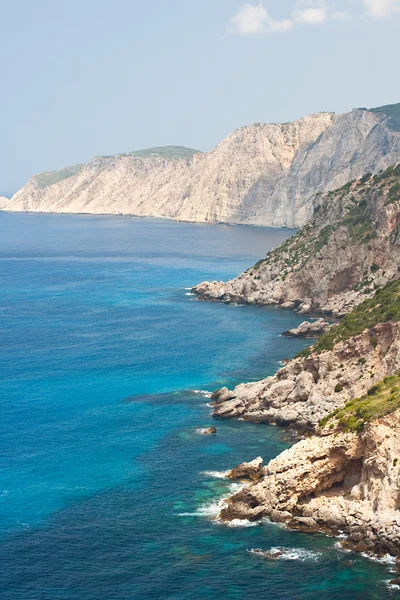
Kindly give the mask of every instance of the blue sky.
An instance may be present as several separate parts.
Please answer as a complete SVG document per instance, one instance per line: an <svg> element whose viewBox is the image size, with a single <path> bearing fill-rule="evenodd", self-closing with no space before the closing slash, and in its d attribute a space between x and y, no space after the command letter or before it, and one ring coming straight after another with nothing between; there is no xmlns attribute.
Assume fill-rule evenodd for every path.
<svg viewBox="0 0 400 600"><path fill-rule="evenodd" d="M323 110L343 112L359 106L371 107L400 101L399 59L400 55L400 0L247 0L50 0L0 0L0 72L2 88L0 96L1 121L0 193L15 191L33 174L79 162L86 162L95 155L116 153L158 145L180 144L203 150L209 150L237 127L254 122L283 122Z"/></svg>

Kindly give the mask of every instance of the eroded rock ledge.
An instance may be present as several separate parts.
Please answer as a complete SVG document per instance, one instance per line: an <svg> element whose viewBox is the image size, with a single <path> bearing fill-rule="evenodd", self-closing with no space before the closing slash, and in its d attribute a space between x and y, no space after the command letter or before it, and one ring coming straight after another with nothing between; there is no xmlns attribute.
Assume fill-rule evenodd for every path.
<svg viewBox="0 0 400 600"><path fill-rule="evenodd" d="M314 322L305 321L300 324L297 328L291 329L284 331L282 335L287 337L300 338L313 338L324 333L330 329L333 325L325 320L323 319L319 319Z"/></svg>
<svg viewBox="0 0 400 600"><path fill-rule="evenodd" d="M230 499L220 515L221 520L247 519L253 521L269 516L273 521L291 522L290 526L308 531L329 530L335 533L342 531L346 534L353 549L381 554L388 553L397 556L400 552L400 410L368 425L362 432L347 433L336 430L327 434L320 434L299 442L270 462L262 471L260 480L244 488Z"/></svg>
<svg viewBox="0 0 400 600"><path fill-rule="evenodd" d="M385 322L365 331L357 336L336 344L332 350L292 360L274 375L258 382L241 384L231 391L226 388L219 389L213 394L214 416L221 418L240 418L256 422L274 422L280 424L292 424L300 428L315 430L318 426L320 420L335 410L344 406L349 400L363 395L377 382L400 369L400 322Z"/></svg>

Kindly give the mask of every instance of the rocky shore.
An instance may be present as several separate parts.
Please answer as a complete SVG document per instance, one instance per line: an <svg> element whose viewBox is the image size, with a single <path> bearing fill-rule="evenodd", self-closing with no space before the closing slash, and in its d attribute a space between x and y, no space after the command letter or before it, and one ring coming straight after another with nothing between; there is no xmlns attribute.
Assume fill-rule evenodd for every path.
<svg viewBox="0 0 400 600"><path fill-rule="evenodd" d="M272 304L306 313L328 314L340 320L333 324L321 319L313 323L306 321L294 330L283 333L289 336L317 337L317 341L273 375L261 381L239 385L233 390L223 388L213 393L212 400L214 418L238 418L260 423L290 424L308 436L262 467L262 458L237 466L228 476L250 482L225 503L220 515L221 521L270 519L301 531L345 535L345 548L361 552L400 556L400 190L400 166L395 166L376 176L368 175L327 196L318 198L313 220L290 239L246 272L228 282L203 282L192 290L202 300L256 304Z"/></svg>
<svg viewBox="0 0 400 600"><path fill-rule="evenodd" d="M262 468L261 458L239 466L230 472L229 477L253 481L230 499L219 515L223 521L246 519L252 521L267 517L295 529L308 532L322 531L331 534L344 533L347 539L346 547L361 552L400 555L400 280L395 280L354 309L342 322L329 328L316 343L272 376L258 382L238 385L232 392L224 387L212 395L214 416L220 418L239 418L262 423L290 424L298 429L307 430L309 437L299 442Z"/></svg>
<svg viewBox="0 0 400 600"><path fill-rule="evenodd" d="M312 338L316 337L329 330L329 328L333 325L323 319L319 319L314 322L304 321L296 328L284 331L282 335L287 337L302 338Z"/></svg>
<svg viewBox="0 0 400 600"><path fill-rule="evenodd" d="M228 500L219 517L224 521L239 519L258 520L267 516L273 521L287 523L289 527L309 532L323 531L334 534L345 533L348 539L344 546L361 552L388 553L395 556L400 555L400 516L399 507L400 469L400 410L371 423L361 432L345 432L335 429L299 442L273 460L261 470L260 480L247 486Z"/></svg>
<svg viewBox="0 0 400 600"><path fill-rule="evenodd" d="M339 343L330 351L320 353L312 353L308 356L294 359L272 376L258 382L241 384L231 391L225 388L216 391L212 396L214 417L222 418L240 418L256 422L273 422L279 424L291 424L301 429L315 430L322 419L333 411L344 406L349 400L363 395L376 383L400 369L400 322L385 322L366 330L361 334Z"/></svg>

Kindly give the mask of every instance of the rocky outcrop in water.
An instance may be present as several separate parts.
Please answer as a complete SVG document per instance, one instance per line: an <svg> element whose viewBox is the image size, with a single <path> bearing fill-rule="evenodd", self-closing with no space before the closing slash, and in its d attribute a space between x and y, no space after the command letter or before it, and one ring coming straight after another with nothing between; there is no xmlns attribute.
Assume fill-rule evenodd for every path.
<svg viewBox="0 0 400 600"><path fill-rule="evenodd" d="M291 329L283 332L282 336L297 338L313 338L329 330L332 324L323 319L319 319L314 322L310 322L306 321L302 322L297 328Z"/></svg>
<svg viewBox="0 0 400 600"><path fill-rule="evenodd" d="M318 198L313 219L295 235L269 254L250 269L229 282L203 282L192 289L200 299L227 302L267 305L272 304L285 308L295 309L302 313L318 312L336 317L343 316L366 297L372 296L375 290L398 275L398 267L400 263L400 166L394 166L376 176L367 175L328 195Z"/></svg>
<svg viewBox="0 0 400 600"><path fill-rule="evenodd" d="M362 432L342 432L336 430L328 434L316 436L299 442L273 460L263 469L260 481L244 488L228 500L220 515L221 520L247 519L254 521L267 516L278 522L289 522L290 526L302 530L315 531L328 529L336 533L340 530L347 534L352 549L365 552L400 554L400 410L367 425Z"/></svg>
<svg viewBox="0 0 400 600"><path fill-rule="evenodd" d="M278 124L255 124L236 130L210 152L204 154L183 148L162 148L107 157L99 157L84 165L75 165L57 172L49 172L33 177L3 208L12 211L109 214L125 214L141 216L163 217L192 222L221 222L293 227L303 226L313 215L315 193L332 190L369 171L376 172L400 160L400 135L385 112L374 113L362 108L345 114L318 113L292 123Z"/></svg>
<svg viewBox="0 0 400 600"><path fill-rule="evenodd" d="M303 532L343 532L349 537L345 547L362 552L400 554L400 289L400 280L395 279L358 306L338 324L323 334L313 346L291 361L274 376L259 382L239 385L232 391L224 388L213 393L215 417L238 417L259 422L289 423L313 431L313 436L299 442L262 468L260 480L246 487L226 502L220 516L223 521L247 519L253 521L265 517Z"/></svg>

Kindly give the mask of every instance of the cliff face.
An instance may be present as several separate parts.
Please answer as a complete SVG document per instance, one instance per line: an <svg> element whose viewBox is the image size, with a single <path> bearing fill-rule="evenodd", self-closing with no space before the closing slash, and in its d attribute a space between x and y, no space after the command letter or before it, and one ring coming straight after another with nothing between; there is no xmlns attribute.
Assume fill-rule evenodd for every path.
<svg viewBox="0 0 400 600"><path fill-rule="evenodd" d="M314 311L340 316L347 312L380 286L396 276L400 259L400 166L390 168L375 176L366 175L336 191L317 197L314 217L305 227L249 270L228 282L205 282L195 287L193 291L202 299L255 304L276 304L286 308L295 308L304 313Z"/></svg>
<svg viewBox="0 0 400 600"><path fill-rule="evenodd" d="M236 130L208 154L181 151L169 156L164 152L143 152L95 159L86 165L77 165L55 173L48 173L35 177L7 203L7 210L18 211L117 214L163 217L187 221L244 223L262 225L296 227L303 225L312 215L314 194L333 189L368 171L375 172L400 160L400 132L394 130L385 113L373 113L366 110L356 110L346 114L319 113L288 124L256 124Z"/></svg>
<svg viewBox="0 0 400 600"><path fill-rule="evenodd" d="M327 527L334 531L343 530L348 536L354 548L359 551L371 551L381 554L387 552L397 556L400 552L400 466L399 462L400 446L400 410L376 420L359 433L334 431L328 435L316 436L298 443L269 463L262 471L259 481L243 489L229 500L220 515L223 520L244 519L256 520L267 515L276 521L288 521L290 526L307 531L316 531Z"/></svg>

